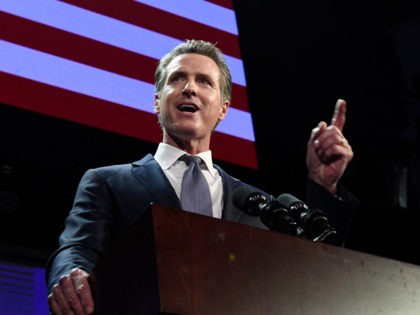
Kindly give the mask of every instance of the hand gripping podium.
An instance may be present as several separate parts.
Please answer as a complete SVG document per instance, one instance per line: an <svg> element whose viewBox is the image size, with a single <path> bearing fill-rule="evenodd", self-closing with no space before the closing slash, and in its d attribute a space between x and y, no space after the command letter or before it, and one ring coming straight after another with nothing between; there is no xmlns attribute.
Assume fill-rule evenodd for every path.
<svg viewBox="0 0 420 315"><path fill-rule="evenodd" d="M180 210L153 205L141 215L117 238L108 252L104 255L95 268L93 282L97 314L152 315L158 314L185 315L350 315L376 314L403 315L420 314L420 267L414 265L321 243L316 243L296 237L190 213Z"/></svg>

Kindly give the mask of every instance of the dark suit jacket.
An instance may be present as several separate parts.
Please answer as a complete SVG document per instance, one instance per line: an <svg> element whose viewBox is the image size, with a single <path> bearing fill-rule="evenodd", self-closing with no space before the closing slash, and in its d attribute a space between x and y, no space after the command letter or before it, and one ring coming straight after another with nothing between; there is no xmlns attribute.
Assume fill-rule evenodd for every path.
<svg viewBox="0 0 420 315"><path fill-rule="evenodd" d="M141 160L130 164L114 165L88 170L82 178L78 187L72 209L65 222L65 228L59 239L59 249L53 253L47 265L47 280L49 291L62 275L69 273L73 268L77 267L91 273L100 256L105 252L111 240L125 227L145 209L152 203L174 208L181 208L179 200L174 190L159 165L150 153ZM224 200L222 219L253 226L259 228L268 229L258 217L249 216L233 205L232 200L233 191L240 186L247 186L266 195L269 199L274 197L229 175L219 167L215 165L223 180ZM343 201L338 201L314 183L310 183L308 189L312 191L312 201L318 206L328 205L332 210L327 214L334 217L334 222L339 228L343 227L351 212Z"/></svg>

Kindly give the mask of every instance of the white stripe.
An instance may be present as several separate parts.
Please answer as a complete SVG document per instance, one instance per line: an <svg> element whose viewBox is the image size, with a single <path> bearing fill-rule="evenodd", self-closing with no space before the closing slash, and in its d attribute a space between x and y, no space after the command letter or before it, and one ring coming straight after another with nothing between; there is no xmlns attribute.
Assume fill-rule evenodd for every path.
<svg viewBox="0 0 420 315"><path fill-rule="evenodd" d="M154 85L89 66L8 42L0 39L0 71L64 89L123 105L143 111L153 113L153 107ZM252 124L251 113L232 108L229 113L229 117L226 123L220 125L217 131L241 138L254 141L254 136Z"/></svg>
<svg viewBox="0 0 420 315"><path fill-rule="evenodd" d="M35 50L0 40L0 70L15 75L47 84L116 103L148 112L153 112L152 107L154 91L153 85L137 80L99 69ZM150 99L143 99L146 94Z"/></svg>
<svg viewBox="0 0 420 315"><path fill-rule="evenodd" d="M206 1L192 0L168 0L164 1L160 0L134 0L137 2L145 4L156 8L200 23L205 24L224 31L238 36L238 31L236 23L236 17L234 11L212 3Z"/></svg>
<svg viewBox="0 0 420 315"><path fill-rule="evenodd" d="M177 44L181 43L181 40L174 38L133 25L64 3L54 0L0 0L0 10L15 15L53 27L124 49L138 53L152 58L159 59ZM226 56L227 62L231 71L233 82L242 86L246 86L245 74L242 60L231 56Z"/></svg>
<svg viewBox="0 0 420 315"><path fill-rule="evenodd" d="M219 124L216 129L217 131L240 138L255 142L255 139L253 127L252 117L250 113L230 107L225 119L221 122Z"/></svg>

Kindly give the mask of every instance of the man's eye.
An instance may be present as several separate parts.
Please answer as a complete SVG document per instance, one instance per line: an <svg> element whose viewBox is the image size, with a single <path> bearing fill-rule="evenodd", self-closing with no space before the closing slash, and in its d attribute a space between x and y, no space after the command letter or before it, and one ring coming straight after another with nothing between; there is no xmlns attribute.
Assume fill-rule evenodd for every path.
<svg viewBox="0 0 420 315"><path fill-rule="evenodd" d="M202 83L203 84L210 84L210 81L208 79L204 78L200 78L199 80L198 78L198 82Z"/></svg>
<svg viewBox="0 0 420 315"><path fill-rule="evenodd" d="M175 75L170 78L170 82L174 82L179 81L183 78L181 75Z"/></svg>

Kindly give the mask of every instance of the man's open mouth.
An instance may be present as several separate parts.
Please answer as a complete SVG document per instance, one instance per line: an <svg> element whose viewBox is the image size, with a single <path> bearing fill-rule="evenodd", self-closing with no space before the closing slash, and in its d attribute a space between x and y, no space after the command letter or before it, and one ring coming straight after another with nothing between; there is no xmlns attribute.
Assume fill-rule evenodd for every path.
<svg viewBox="0 0 420 315"><path fill-rule="evenodd" d="M178 109L183 112L189 112L193 113L197 111L199 109L195 106L190 104L183 104L179 106L178 105Z"/></svg>

